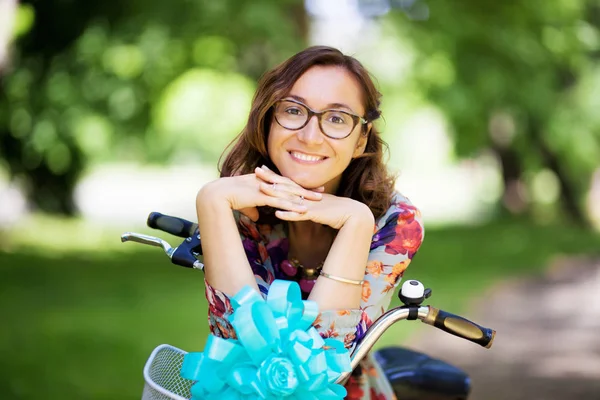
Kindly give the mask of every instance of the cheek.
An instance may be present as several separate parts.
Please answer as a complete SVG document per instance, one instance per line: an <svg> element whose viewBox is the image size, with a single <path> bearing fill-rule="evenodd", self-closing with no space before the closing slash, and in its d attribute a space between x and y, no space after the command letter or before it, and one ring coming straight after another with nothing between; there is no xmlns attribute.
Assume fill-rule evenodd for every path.
<svg viewBox="0 0 600 400"><path fill-rule="evenodd" d="M363 148L367 144L368 136L365 136L362 130L363 129L359 129L357 138L353 141L352 152L352 156L353 158L358 156L365 152Z"/></svg>
<svg viewBox="0 0 600 400"><path fill-rule="evenodd" d="M352 153L352 157L356 157L362 154L362 149L361 147L362 143L363 142L359 141L353 146Z"/></svg>
<svg viewBox="0 0 600 400"><path fill-rule="evenodd" d="M269 129L269 132L267 138L267 150L269 154L272 154L272 150L277 147L278 138L279 136L277 131L277 127L272 123Z"/></svg>
<svg viewBox="0 0 600 400"><path fill-rule="evenodd" d="M344 143L344 146L338 146L337 150L336 151L341 159L345 162L349 163L354 156L357 151L357 147L356 147L358 143L356 140L351 140L350 142L346 143Z"/></svg>
<svg viewBox="0 0 600 400"><path fill-rule="evenodd" d="M269 134L267 140L267 151L272 162L275 163L278 169L282 166L278 165L282 157L282 150L284 146L285 141L289 138L289 134L282 128L275 124L271 124Z"/></svg>

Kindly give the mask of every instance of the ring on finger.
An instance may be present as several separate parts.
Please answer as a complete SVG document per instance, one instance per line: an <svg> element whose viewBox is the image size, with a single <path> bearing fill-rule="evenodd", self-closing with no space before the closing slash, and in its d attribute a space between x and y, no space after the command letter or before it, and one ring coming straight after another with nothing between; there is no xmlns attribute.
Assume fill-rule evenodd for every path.
<svg viewBox="0 0 600 400"><path fill-rule="evenodd" d="M277 186L276 188L277 183L273 183L272 185L272 189L273 191L277 191Z"/></svg>
<svg viewBox="0 0 600 400"><path fill-rule="evenodd" d="M298 204L301 205L303 205L304 201L304 197L303 195L299 195L299 200Z"/></svg>

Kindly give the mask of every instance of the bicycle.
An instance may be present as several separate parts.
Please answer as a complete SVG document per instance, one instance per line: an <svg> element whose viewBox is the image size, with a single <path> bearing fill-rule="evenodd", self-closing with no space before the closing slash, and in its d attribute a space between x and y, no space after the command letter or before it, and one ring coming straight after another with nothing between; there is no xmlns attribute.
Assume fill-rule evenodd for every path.
<svg viewBox="0 0 600 400"><path fill-rule="evenodd" d="M464 371L441 360L430 357L422 353L399 347L386 347L375 352L374 356L381 366L397 397L403 400L466 400L470 392L470 379ZM403 305L390 309L373 323L356 345L350 356L352 371L356 368L360 362L389 327L400 320L419 320L455 336L460 337L487 348L491 348L496 331L481 326L467 319L422 303L431 296L432 291L417 280L409 280L404 282L398 294ZM192 269L203 270L201 242L197 224L184 219L152 212L147 219L147 226L185 239L175 248L166 241L157 237L131 232L124 233L121 237L122 242L130 241L162 248L173 264ZM145 381L142 400L187 400L191 397L190 388L193 382L180 377L179 373L186 352L171 345L164 344L155 348L146 362L143 372ZM352 372L341 373L336 383L345 384Z"/></svg>

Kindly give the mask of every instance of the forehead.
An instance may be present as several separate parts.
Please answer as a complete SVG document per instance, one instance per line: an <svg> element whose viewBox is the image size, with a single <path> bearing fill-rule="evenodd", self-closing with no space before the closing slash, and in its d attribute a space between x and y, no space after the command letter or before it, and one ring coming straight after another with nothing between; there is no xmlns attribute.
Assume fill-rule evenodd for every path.
<svg viewBox="0 0 600 400"><path fill-rule="evenodd" d="M362 114L364 110L362 99L363 99L363 94L361 86L355 77L343 67L331 66L314 66L307 70L304 74L300 76L291 89L289 95L300 97L304 99L307 105L314 109L319 110L327 108L334 104L340 103L345 104L353 111Z"/></svg>

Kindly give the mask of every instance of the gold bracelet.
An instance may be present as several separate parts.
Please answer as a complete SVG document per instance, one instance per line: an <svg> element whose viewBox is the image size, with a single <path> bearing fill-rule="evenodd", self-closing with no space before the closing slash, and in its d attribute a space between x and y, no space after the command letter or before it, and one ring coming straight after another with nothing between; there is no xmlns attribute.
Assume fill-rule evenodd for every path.
<svg viewBox="0 0 600 400"><path fill-rule="evenodd" d="M320 275L326 278L327 278L344 283L346 283L356 285L362 285L364 281L365 280L354 280L336 276L328 274L322 270L321 269Z"/></svg>

